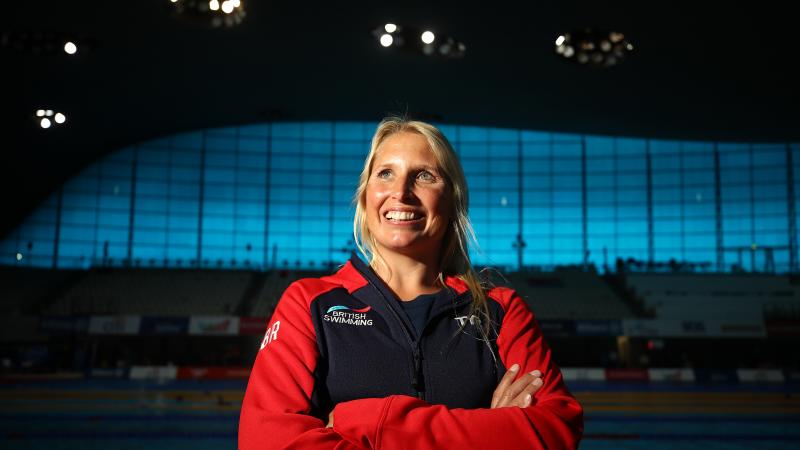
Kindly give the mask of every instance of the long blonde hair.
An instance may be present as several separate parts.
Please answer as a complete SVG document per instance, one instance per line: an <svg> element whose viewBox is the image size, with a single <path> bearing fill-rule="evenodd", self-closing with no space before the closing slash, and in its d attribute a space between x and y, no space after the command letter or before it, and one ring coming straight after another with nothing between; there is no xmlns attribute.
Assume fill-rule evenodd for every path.
<svg viewBox="0 0 800 450"><path fill-rule="evenodd" d="M439 129L425 122L409 120L397 117L387 117L380 122L372 139L370 150L365 160L354 199L356 207L354 222L354 241L359 250L371 264L386 264L377 250L375 239L368 229L365 210L366 202L366 189L378 148L388 137L401 132L420 134L425 138L444 178L452 201L451 222L443 238L442 251L439 260L439 279L444 287L445 276L455 276L464 281L472 295L473 301L470 314L479 316L483 325L484 336L491 326L485 291L478 275L472 266L469 256L469 244L477 245L476 237L468 216L468 193L466 181L461 164L451 144Z"/></svg>

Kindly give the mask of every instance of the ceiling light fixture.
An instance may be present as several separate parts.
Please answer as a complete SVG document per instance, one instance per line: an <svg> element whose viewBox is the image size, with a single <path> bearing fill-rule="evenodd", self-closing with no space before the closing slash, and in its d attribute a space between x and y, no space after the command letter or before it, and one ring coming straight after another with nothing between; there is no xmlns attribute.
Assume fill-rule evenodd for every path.
<svg viewBox="0 0 800 450"><path fill-rule="evenodd" d="M421 54L430 57L437 57L449 59L460 58L466 54L466 47L464 43L446 35L436 34L430 30L403 26L393 23L387 23L374 29L371 33L382 48L399 48L408 53Z"/></svg>
<svg viewBox="0 0 800 450"><path fill-rule="evenodd" d="M184 20L201 23L208 24L215 28L222 27L231 27L239 25L243 21L246 16L243 0L180 0L176 1L170 0L170 6L177 16Z"/></svg>
<svg viewBox="0 0 800 450"><path fill-rule="evenodd" d="M66 116L60 112L56 112L52 110L38 109L34 115L37 122L39 126L43 129L52 128L54 121L56 125L63 125L66 121Z"/></svg>
<svg viewBox="0 0 800 450"><path fill-rule="evenodd" d="M73 33L53 32L27 31L8 31L0 33L0 48L8 48L15 51L37 55L75 55L79 49L81 54L89 52L95 47L95 42L88 38L77 36Z"/></svg>
<svg viewBox="0 0 800 450"><path fill-rule="evenodd" d="M633 50L633 45L626 39L625 34L615 31L596 30L587 28L560 35L555 41L554 51L558 56L582 65L599 68L607 68L617 65L626 59L627 55Z"/></svg>

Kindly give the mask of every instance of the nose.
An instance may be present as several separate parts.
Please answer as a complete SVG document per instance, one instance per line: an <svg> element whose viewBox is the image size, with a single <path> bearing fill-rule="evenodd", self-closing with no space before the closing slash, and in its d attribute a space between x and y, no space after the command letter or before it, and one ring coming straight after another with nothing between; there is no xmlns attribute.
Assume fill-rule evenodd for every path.
<svg viewBox="0 0 800 450"><path fill-rule="evenodd" d="M391 194L393 198L400 200L406 200L413 197L413 184L414 182L413 177L406 175L396 177L393 184L391 188Z"/></svg>

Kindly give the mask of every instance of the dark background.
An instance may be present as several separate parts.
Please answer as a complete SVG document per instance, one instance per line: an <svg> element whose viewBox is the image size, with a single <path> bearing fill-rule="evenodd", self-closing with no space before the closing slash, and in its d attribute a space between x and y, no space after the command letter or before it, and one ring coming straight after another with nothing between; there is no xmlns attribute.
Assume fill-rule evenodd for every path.
<svg viewBox="0 0 800 450"><path fill-rule="evenodd" d="M92 161L123 146L180 131L276 120L377 120L390 111L439 122L656 138L754 142L795 140L800 137L798 101L800 72L796 60L796 16L788 3L628 2L319 2L247 1L247 18L240 27L217 29L176 16L169 1L95 1L69 2L48 0L5 4L0 15L0 33L49 32L72 34L78 42L89 42L72 57L59 50L45 55L1 46L2 76L0 92L0 168L1 238L55 188ZM635 47L627 62L605 71L568 63L553 52L556 36L586 26L623 32ZM382 49L369 32L387 21L451 35L468 45L464 59L439 60ZM39 107L66 113L67 125L42 131L32 116Z"/></svg>

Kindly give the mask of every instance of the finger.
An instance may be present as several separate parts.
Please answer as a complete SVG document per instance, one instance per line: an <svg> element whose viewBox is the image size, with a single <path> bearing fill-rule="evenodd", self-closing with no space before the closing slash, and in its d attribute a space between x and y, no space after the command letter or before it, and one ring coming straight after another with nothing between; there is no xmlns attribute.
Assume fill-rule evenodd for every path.
<svg viewBox="0 0 800 450"><path fill-rule="evenodd" d="M518 364L513 364L506 373L503 377L498 385L494 391L491 404L491 408L495 408L500 399L507 388L513 383L520 368Z"/></svg>
<svg viewBox="0 0 800 450"><path fill-rule="evenodd" d="M538 369L528 373L527 373L509 386L509 387L505 389L498 401L498 407L515 406L519 406L520 403L518 399L524 397L523 391L533 383L537 379L541 378L541 373ZM519 397L521 393L523 397Z"/></svg>
<svg viewBox="0 0 800 450"><path fill-rule="evenodd" d="M329 420L327 424L326 423L326 428L333 428L334 422L334 418L333 411L331 411L329 415Z"/></svg>
<svg viewBox="0 0 800 450"><path fill-rule="evenodd" d="M537 377L528 385L524 388L514 400L513 404L519 407L524 408L528 407L532 402L532 398L533 394L540 389L543 384L543 381L541 377Z"/></svg>

